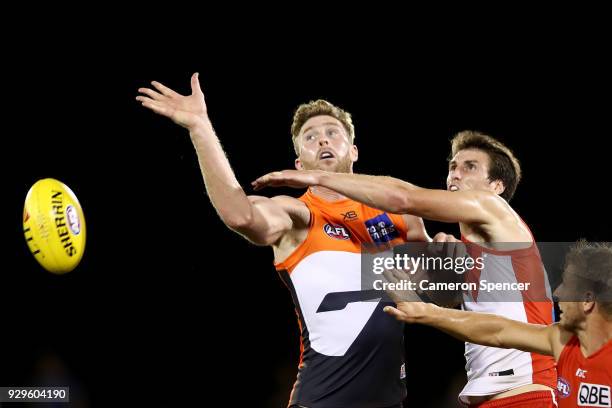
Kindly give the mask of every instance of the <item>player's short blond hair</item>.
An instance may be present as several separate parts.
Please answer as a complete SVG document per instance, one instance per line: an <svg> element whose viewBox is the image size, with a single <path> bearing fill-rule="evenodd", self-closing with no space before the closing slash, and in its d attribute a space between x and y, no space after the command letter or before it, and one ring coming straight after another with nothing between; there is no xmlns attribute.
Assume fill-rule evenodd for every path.
<svg viewBox="0 0 612 408"><path fill-rule="evenodd" d="M302 104L295 110L291 127L292 138L295 152L299 157L300 151L300 147L298 143L298 136L301 129L305 122L311 118L317 116L330 116L340 121L347 132L350 144L354 144L355 134L354 127L350 113L322 99L317 100Z"/></svg>

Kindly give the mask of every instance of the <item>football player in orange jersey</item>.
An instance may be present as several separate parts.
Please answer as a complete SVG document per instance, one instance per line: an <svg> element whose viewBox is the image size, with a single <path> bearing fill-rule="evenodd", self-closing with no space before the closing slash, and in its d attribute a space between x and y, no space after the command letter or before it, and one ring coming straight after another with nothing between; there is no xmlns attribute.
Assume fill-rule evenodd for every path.
<svg viewBox="0 0 612 408"><path fill-rule="evenodd" d="M403 325L383 312L386 301L382 301L379 294L361 290L360 250L362 244L396 245L409 241L430 241L420 217L388 213L366 206L327 188L314 186L299 198L284 196L268 197L247 195L237 180L212 126L198 77L195 73L191 79L191 95L182 95L158 82L152 82L153 88L140 88L136 99L145 107L187 129L197 154L207 193L220 218L230 228L256 245L273 247L275 268L293 296L301 332L301 353L297 379L290 398L290 406L322 407L381 408L399 407L406 395L404 369ZM298 170L317 170L351 173L359 152L354 143L355 133L350 114L323 99L299 106L295 113L291 130L296 155L295 166ZM255 127L254 131L266 134L266 130ZM271 140L262 138L262 147Z"/></svg>

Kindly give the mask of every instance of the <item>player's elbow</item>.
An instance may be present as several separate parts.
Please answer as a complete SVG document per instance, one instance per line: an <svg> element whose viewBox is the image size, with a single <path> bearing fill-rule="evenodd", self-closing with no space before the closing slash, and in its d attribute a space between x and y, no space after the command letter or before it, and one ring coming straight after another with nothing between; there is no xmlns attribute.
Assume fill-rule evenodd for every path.
<svg viewBox="0 0 612 408"><path fill-rule="evenodd" d="M488 337L487 342L489 344L483 344L490 347L503 348L508 348L504 343L502 334L498 331L492 336Z"/></svg>
<svg viewBox="0 0 612 408"><path fill-rule="evenodd" d="M418 212L419 202L418 198L414 192L410 192L401 190L391 195L390 200L391 205L393 208L393 213L398 214L408 214L417 215Z"/></svg>
<svg viewBox="0 0 612 408"><path fill-rule="evenodd" d="M390 209L391 213L402 214L413 214L416 203L414 199L410 194L405 191L401 190L397 190L390 193L388 198L388 202Z"/></svg>
<svg viewBox="0 0 612 408"><path fill-rule="evenodd" d="M245 212L225 214L221 214L221 218L227 227L235 231L241 231L248 230L253 223L253 215L251 211Z"/></svg>
<svg viewBox="0 0 612 408"><path fill-rule="evenodd" d="M278 231L268 228L263 228L261 224L255 223L253 219L248 217L243 217L230 220L225 224L229 227L228 228L242 236L251 243L257 246L269 246L274 244L277 242L281 235Z"/></svg>

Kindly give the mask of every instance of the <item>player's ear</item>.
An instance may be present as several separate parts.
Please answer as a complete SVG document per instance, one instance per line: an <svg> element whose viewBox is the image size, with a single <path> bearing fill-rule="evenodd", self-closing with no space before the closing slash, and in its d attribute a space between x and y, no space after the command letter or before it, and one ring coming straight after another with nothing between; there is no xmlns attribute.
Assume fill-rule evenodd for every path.
<svg viewBox="0 0 612 408"><path fill-rule="evenodd" d="M592 312L595 306L594 296L592 292L587 292L585 298L584 302L582 302L583 310L585 314L588 314Z"/></svg>
<svg viewBox="0 0 612 408"><path fill-rule="evenodd" d="M303 170L303 166L299 158L296 158L294 164L295 162L295 168L298 170Z"/></svg>
<svg viewBox="0 0 612 408"><path fill-rule="evenodd" d="M349 152L352 162L356 162L358 159L358 149L356 145L352 145Z"/></svg>
<svg viewBox="0 0 612 408"><path fill-rule="evenodd" d="M502 180L496 180L492 182L491 182L494 191L497 195L501 195L505 190L505 188L504 184Z"/></svg>

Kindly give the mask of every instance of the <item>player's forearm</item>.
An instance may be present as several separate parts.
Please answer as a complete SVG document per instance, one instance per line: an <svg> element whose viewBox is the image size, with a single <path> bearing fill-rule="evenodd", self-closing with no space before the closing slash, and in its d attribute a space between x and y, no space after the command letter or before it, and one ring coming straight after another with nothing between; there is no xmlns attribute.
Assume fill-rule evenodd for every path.
<svg viewBox="0 0 612 408"><path fill-rule="evenodd" d="M501 348L514 349L546 355L554 355L551 339L552 331L557 330L554 326L526 323L491 314L462 311L438 308L437 312L429 319L428 325L435 327L461 340L481 345Z"/></svg>
<svg viewBox="0 0 612 408"><path fill-rule="evenodd" d="M336 173L332 173L322 172L319 179L319 185L333 190L352 199L363 203L369 206L393 213L407 213L405 206L406 201L405 196L411 192L421 188L395 178L386 176L374 176L358 174Z"/></svg>
<svg viewBox="0 0 612 408"><path fill-rule="evenodd" d="M445 222L458 222L477 223L483 225L489 223L495 218L492 214L502 213L508 210L497 202L498 198L495 194L476 190L457 193L452 193L444 190L430 189L423 188L393 177L383 176L374 176L355 174L321 172L318 184L336 191L352 199L385 211L398 214L408 214L431 220ZM492 207L496 208L496 212L490 212Z"/></svg>
<svg viewBox="0 0 612 408"><path fill-rule="evenodd" d="M501 317L489 314L470 312L444 308L430 304L430 312L416 322L436 328L462 341L495 347L507 347L500 335L503 331L507 320Z"/></svg>
<svg viewBox="0 0 612 408"><path fill-rule="evenodd" d="M198 157L199 164L204 181L207 193L213 205L223 222L231 228L237 228L249 223L252 217L252 207L243 189L237 180L228 160L216 135L210 121L207 119L190 129L190 136Z"/></svg>

